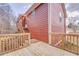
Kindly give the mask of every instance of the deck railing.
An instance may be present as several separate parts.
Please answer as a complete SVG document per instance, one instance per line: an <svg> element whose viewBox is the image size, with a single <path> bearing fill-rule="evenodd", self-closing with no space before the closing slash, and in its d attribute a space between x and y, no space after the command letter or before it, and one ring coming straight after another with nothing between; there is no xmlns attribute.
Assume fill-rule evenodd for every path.
<svg viewBox="0 0 79 59"><path fill-rule="evenodd" d="M70 52L75 53L79 55L79 34L74 34L76 33L72 34L74 33L70 34L60 33L51 33L51 45L56 46L54 47L58 47L62 49L66 50Z"/></svg>
<svg viewBox="0 0 79 59"><path fill-rule="evenodd" d="M0 54L2 54L13 51L17 49L18 49L28 46L30 43L30 33L20 33L16 34L0 34Z"/></svg>

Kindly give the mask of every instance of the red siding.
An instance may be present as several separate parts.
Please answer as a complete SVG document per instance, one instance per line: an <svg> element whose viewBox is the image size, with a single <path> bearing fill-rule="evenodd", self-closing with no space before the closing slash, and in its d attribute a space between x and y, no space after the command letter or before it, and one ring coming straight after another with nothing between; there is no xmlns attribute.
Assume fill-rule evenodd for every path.
<svg viewBox="0 0 79 59"><path fill-rule="evenodd" d="M32 35L32 39L33 38L46 42L48 42L48 4L42 4L35 9L35 14L32 15L32 12L28 17L28 18L27 22L29 30Z"/></svg>

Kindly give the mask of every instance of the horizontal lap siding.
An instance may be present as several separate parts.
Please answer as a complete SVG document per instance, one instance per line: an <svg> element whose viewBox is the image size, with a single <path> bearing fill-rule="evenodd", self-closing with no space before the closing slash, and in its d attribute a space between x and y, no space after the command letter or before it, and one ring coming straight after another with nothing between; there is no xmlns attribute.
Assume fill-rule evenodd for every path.
<svg viewBox="0 0 79 59"><path fill-rule="evenodd" d="M30 14L28 17L29 20L27 20L28 27L31 34L32 34L32 38L33 38L46 42L48 42L48 4L42 4L36 8L35 11L35 15Z"/></svg>
<svg viewBox="0 0 79 59"><path fill-rule="evenodd" d="M62 21L60 23L60 17L59 13L61 12L62 16L64 19L64 15L61 4L55 4L57 3L53 4L55 3L51 4L52 5L51 8L51 16L52 26L52 30L53 32L57 32L64 33L65 32L64 29L65 29L64 26L64 20L63 18Z"/></svg>
<svg viewBox="0 0 79 59"><path fill-rule="evenodd" d="M64 25L65 27L64 19L61 20L63 21L60 21L60 17L59 13L61 12L63 18L64 18L64 15L61 4L56 3L54 4L55 3L51 4L51 24L52 22L51 27L52 32L59 33L65 33L65 29ZM62 39L59 39L59 37L56 37L58 38L52 40L53 44L55 44Z"/></svg>

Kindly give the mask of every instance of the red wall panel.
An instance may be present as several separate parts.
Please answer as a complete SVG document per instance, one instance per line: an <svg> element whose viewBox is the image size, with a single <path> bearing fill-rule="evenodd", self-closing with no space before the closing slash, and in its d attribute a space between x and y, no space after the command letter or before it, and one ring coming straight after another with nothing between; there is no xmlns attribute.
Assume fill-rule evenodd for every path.
<svg viewBox="0 0 79 59"><path fill-rule="evenodd" d="M28 17L27 23L30 33L32 34L32 38L34 38L45 42L48 42L48 4L42 4L35 9L34 12L29 15ZM35 12L35 13L34 13ZM34 13L34 14L33 13Z"/></svg>

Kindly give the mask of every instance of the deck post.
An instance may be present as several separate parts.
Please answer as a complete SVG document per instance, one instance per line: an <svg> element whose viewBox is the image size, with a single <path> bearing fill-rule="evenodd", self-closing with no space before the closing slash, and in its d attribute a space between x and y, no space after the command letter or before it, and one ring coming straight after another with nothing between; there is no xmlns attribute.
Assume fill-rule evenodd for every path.
<svg viewBox="0 0 79 59"><path fill-rule="evenodd" d="M30 40L32 38L29 36L31 36L29 32L28 34L28 41L30 46L31 42Z"/></svg>
<svg viewBox="0 0 79 59"><path fill-rule="evenodd" d="M48 6L48 43L51 44L51 3L49 3Z"/></svg>

